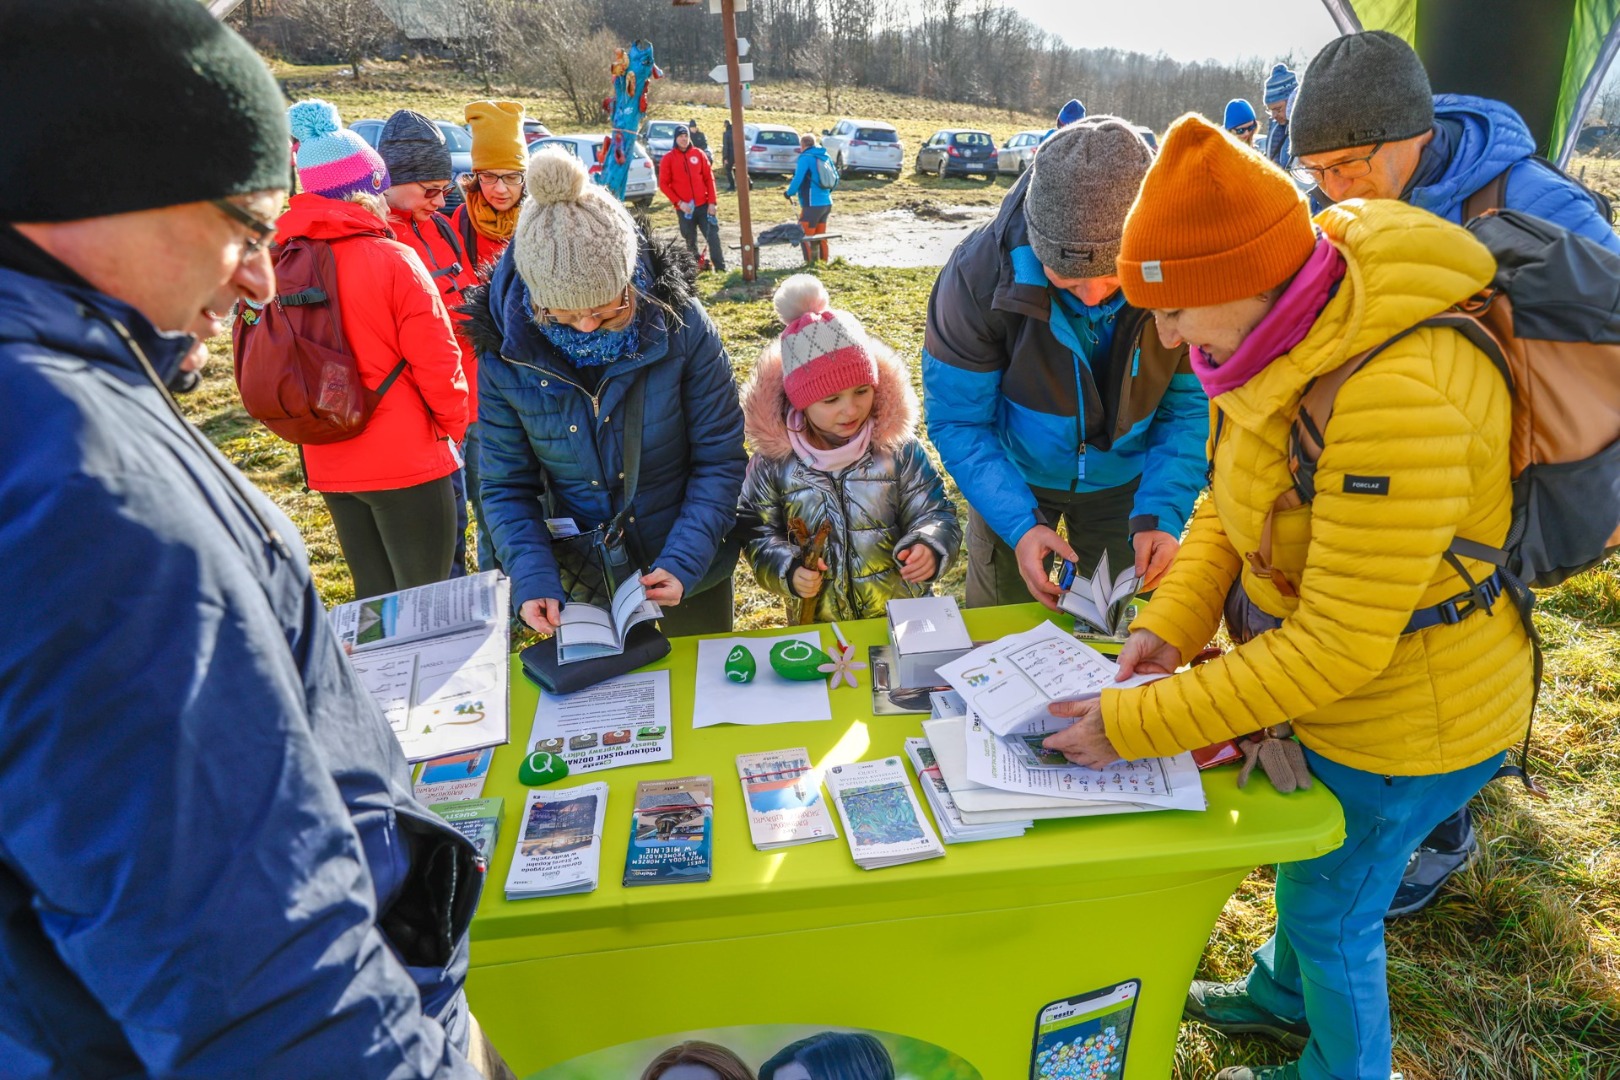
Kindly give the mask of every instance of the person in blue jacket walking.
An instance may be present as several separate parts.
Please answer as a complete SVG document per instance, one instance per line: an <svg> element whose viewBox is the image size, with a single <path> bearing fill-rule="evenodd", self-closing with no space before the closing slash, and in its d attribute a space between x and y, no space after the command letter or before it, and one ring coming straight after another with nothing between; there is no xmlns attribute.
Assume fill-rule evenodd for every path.
<svg viewBox="0 0 1620 1080"><path fill-rule="evenodd" d="M251 48L193 0L62 0L0 7L0 95L33 103L17 117L0 160L0 390L9 411L0 428L0 586L14 611L0 623L0 1073L11 1079L325 1077L380 1080L510 1078L471 1018L462 986L484 865L473 845L416 801L402 749L332 632L295 527L182 416L164 388L200 341L221 334L236 301L268 302L276 290L268 246L287 191L289 130L278 85ZM92 111L109 125L95 142L56 138ZM62 186L59 177L99 175L108 160L118 164L105 183ZM156 143L148 135L156 115L166 131L195 135Z"/></svg>
<svg viewBox="0 0 1620 1080"><path fill-rule="evenodd" d="M962 241L935 282L927 313L922 368L927 427L944 465L969 503L967 603L972 606L1025 602L1032 596L1053 608L1061 592L1047 575L1052 556L1072 560L1089 575L1105 551L1115 572L1134 565L1148 590L1158 583L1177 551L1180 534L1204 483L1209 404L1182 347L1163 348L1149 313L1126 305L1114 267L1125 217L1153 155L1131 123L1100 115L1057 129L1004 200L997 218ZM1066 521L1067 541L1055 530Z"/></svg>
<svg viewBox="0 0 1620 1080"><path fill-rule="evenodd" d="M684 250L647 243L623 205L588 179L583 163L559 150L543 150L530 158L524 206L511 244L485 289L470 300L468 329L480 363L480 496L498 561L512 580L512 597L525 623L544 634L553 631L569 598L552 538L590 530L626 512L628 551L642 562L648 597L667 609L661 625L671 635L730 631L733 617L732 571L739 549L722 543L734 527L746 464L741 407L729 359L717 331L692 292L697 268ZM625 413L629 392L640 381L645 402L639 482L626 511Z"/></svg>
<svg viewBox="0 0 1620 1080"><path fill-rule="evenodd" d="M787 186L785 196L790 202L797 198L800 206L800 226L806 238L802 245L805 262L814 264L818 254L822 262L830 259L828 241L813 242L808 238L826 233L832 202L831 189L822 184L816 162L825 162L827 168L833 167L830 159L813 134L805 133L800 136L801 150L794 173Z"/></svg>

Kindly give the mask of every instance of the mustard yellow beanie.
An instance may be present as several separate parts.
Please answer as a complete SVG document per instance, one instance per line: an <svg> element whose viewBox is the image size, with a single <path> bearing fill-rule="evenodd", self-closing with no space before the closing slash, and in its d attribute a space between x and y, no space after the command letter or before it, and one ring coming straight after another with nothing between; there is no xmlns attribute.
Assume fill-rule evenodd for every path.
<svg viewBox="0 0 1620 1080"><path fill-rule="evenodd" d="M523 137L524 106L518 102L482 100L469 103L464 107L464 116L472 136L471 162L474 171L524 170L528 162L527 147Z"/></svg>

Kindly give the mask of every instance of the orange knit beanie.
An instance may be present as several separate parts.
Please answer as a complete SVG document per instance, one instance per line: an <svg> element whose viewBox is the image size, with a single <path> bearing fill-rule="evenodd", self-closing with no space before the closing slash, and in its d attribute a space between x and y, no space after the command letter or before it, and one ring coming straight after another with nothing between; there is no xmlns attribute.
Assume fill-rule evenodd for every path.
<svg viewBox="0 0 1620 1080"><path fill-rule="evenodd" d="M1212 306L1263 293L1294 275L1312 253L1316 242L1307 202L1282 170L1199 115L1187 113L1171 126L1126 219L1117 267L1127 301L1136 308L1171 309Z"/></svg>

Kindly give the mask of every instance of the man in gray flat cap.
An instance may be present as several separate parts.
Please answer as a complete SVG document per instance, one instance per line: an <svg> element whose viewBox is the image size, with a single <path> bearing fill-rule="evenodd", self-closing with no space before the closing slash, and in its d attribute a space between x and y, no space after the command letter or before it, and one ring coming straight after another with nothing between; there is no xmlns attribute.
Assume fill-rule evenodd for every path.
<svg viewBox="0 0 1620 1080"><path fill-rule="evenodd" d="M1047 576L1053 556L1073 560L1081 573L1089 575L1105 552L1115 572L1133 565L1150 590L1173 560L1185 522L1204 481L1209 402L1188 365L1186 348L1163 348L1148 313L1126 306L1114 268L1124 222L1153 154L1132 124L1118 118L1097 115L1063 127L1048 138L1028 171L1005 197L997 218L962 241L940 273L929 303L922 360L926 417L931 438L970 506L967 604L977 606L1038 600L1053 608L1062 592Z"/></svg>

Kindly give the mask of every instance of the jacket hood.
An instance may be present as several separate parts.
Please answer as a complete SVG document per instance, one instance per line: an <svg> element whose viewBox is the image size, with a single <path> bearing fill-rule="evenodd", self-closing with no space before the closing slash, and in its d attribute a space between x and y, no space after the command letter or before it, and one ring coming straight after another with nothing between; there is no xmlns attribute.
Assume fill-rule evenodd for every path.
<svg viewBox="0 0 1620 1080"><path fill-rule="evenodd" d="M1441 94L1434 97L1436 122L1448 120L1460 125L1460 131L1445 168L1439 178L1409 192L1409 202L1446 218L1465 199L1512 165L1536 153L1535 141L1519 114L1504 102L1464 95Z"/></svg>
<svg viewBox="0 0 1620 1080"><path fill-rule="evenodd" d="M158 331L135 307L94 289L50 282L0 265L0 346L10 342L30 343L119 369L125 379L142 385L149 381L136 358L113 325L123 325L164 384L171 380L197 339L191 333Z"/></svg>
<svg viewBox="0 0 1620 1080"><path fill-rule="evenodd" d="M510 347L533 354L551 355L552 350L532 321L533 308L528 287L517 272L510 248L497 265L488 285L466 291L467 302L455 310L469 317L464 327L479 358L498 357ZM652 240L645 219L638 219L641 240L640 263L648 269L652 280L652 299L662 306L664 319L679 321L684 308L695 299L697 267L690 253L677 243Z"/></svg>
<svg viewBox="0 0 1620 1080"><path fill-rule="evenodd" d="M789 406L783 379L779 337L761 352L752 374L741 392L746 435L755 453L771 460L783 460L795 454L788 436L786 419ZM868 338L879 374L871 417L873 425L871 447L873 451L894 451L914 437L919 409L918 401L904 363L889 347L874 339Z"/></svg>
<svg viewBox="0 0 1620 1080"><path fill-rule="evenodd" d="M340 200L306 192L291 196L288 209L277 221L277 235L282 238L299 237L320 240L333 240L362 235L370 235L393 239L394 235L387 222L379 218L368 206L352 201Z"/></svg>
<svg viewBox="0 0 1620 1080"><path fill-rule="evenodd" d="M1425 319L1442 312L1488 286L1497 268L1490 251L1465 229L1405 203L1389 200L1353 200L1327 208L1314 220L1347 261L1344 278L1302 342L1242 386L1217 398L1217 403L1237 421L1254 430L1271 417L1289 412L1310 379L1339 367L1355 355L1375 347Z"/></svg>

